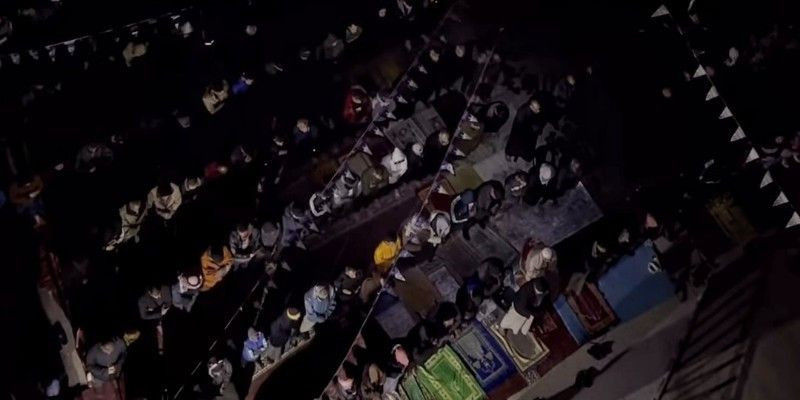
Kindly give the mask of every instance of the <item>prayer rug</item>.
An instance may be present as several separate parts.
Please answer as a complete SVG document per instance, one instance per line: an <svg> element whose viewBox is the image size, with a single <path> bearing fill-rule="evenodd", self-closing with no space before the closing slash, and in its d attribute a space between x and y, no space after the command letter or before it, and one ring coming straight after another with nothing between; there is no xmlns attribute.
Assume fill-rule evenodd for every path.
<svg viewBox="0 0 800 400"><path fill-rule="evenodd" d="M544 374L577 350L579 347L577 343L570 333L552 305L547 305L543 311L537 314L532 326L531 331L544 345L549 350L547 355L537 363L533 370L540 376ZM529 376L527 372L525 376Z"/></svg>
<svg viewBox="0 0 800 400"><path fill-rule="evenodd" d="M547 355L549 350L531 331L524 335L520 334L515 334L509 331L504 332L502 328L500 328L499 323L491 326L491 331L494 336L507 354L512 358L519 371L525 371L533 366Z"/></svg>
<svg viewBox="0 0 800 400"><path fill-rule="evenodd" d="M485 393L490 393L518 373L514 362L504 350L491 333L480 322L473 322L452 346L454 351L460 356L465 365L472 373Z"/></svg>
<svg viewBox="0 0 800 400"><path fill-rule="evenodd" d="M439 292L427 276L416 266L402 272L405 281L396 281L395 291L401 300L412 310L422 316L426 316L430 310L434 307L440 298Z"/></svg>
<svg viewBox="0 0 800 400"><path fill-rule="evenodd" d="M606 329L616 322L616 317L613 311L595 285L591 283L585 283L578 293L570 292L565 296L569 305L576 315L585 329L592 335L598 334Z"/></svg>
<svg viewBox="0 0 800 400"><path fill-rule="evenodd" d="M391 339L404 338L412 328L416 325L417 321L415 317L402 302L397 300L395 297L382 293L378 300L379 304L376 308L376 313L375 318L381 327Z"/></svg>
<svg viewBox="0 0 800 400"><path fill-rule="evenodd" d="M493 218L491 224L496 232L507 240L517 251L521 251L527 240L534 235L548 246L553 246L584 228L602 217L601 211L583 185L579 184L576 188L570 190L558 199L558 204L554 206L551 202L538 206L531 206L524 203L515 204Z"/></svg>
<svg viewBox="0 0 800 400"><path fill-rule="evenodd" d="M432 400L482 400L487 398L481 388L467 369L461 362L456 353L449 346L445 346L429 358L423 365L416 368L407 377L402 385L404 391L409 399ZM421 393L422 397L418 397Z"/></svg>
<svg viewBox="0 0 800 400"><path fill-rule="evenodd" d="M568 303L565 296L559 296L554 303L555 309L564 323L567 329L575 341L580 345L589 341L591 335L584 327L580 320Z"/></svg>
<svg viewBox="0 0 800 400"><path fill-rule="evenodd" d="M633 255L623 257L598 280L598 287L621 322L626 322L633 319L674 296L674 287L665 272L661 271L653 273L648 269L648 265L655 255L652 245L649 241L637 248Z"/></svg>

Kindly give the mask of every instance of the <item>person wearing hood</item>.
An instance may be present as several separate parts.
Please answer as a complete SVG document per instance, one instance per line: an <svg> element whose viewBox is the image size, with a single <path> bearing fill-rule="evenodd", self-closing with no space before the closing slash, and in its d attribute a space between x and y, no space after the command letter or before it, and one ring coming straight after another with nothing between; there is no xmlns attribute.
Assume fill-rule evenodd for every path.
<svg viewBox="0 0 800 400"><path fill-rule="evenodd" d="M139 232L146 214L146 208L143 201L139 200L131 200L120 208L118 212L120 219L118 232L104 248L108 251L112 250L121 244L133 240L138 243L139 241Z"/></svg>
<svg viewBox="0 0 800 400"><path fill-rule="evenodd" d="M86 358L86 366L89 372L89 384L93 389L95 395L99 395L106 399L117 399L118 392L120 383L118 381L122 376L122 370L127 354L127 347L122 339L117 337L112 339L101 341L89 349Z"/></svg>
<svg viewBox="0 0 800 400"><path fill-rule="evenodd" d="M373 254L373 261L376 268L381 276L385 276L391 268L395 260L399 255L402 248L402 244L400 238L393 232L389 232L384 238L376 247Z"/></svg>
<svg viewBox="0 0 800 400"><path fill-rule="evenodd" d="M203 285L200 291L203 292L211 290L215 286L227 275L233 265L234 259L229 249L223 245L212 245L203 253L200 260L203 277Z"/></svg>
<svg viewBox="0 0 800 400"><path fill-rule="evenodd" d="M517 111L505 149L505 155L513 160L520 158L531 163L534 159L536 147L539 135L541 134L547 121L544 108L540 99L536 98L531 98L528 102L522 105Z"/></svg>
<svg viewBox="0 0 800 400"><path fill-rule="evenodd" d="M139 314L142 320L151 322L155 325L157 342L159 354L162 354L164 350L163 331L162 318L172 306L171 290L167 285L161 286L154 286L147 289L146 293L139 298L138 303Z"/></svg>
<svg viewBox="0 0 800 400"><path fill-rule="evenodd" d="M550 293L549 286L546 280L542 278L537 278L529 281L523 285L515 292L513 303L500 322L500 328L504 330L509 330L518 335L524 335L529 332L534 319L534 313L540 309L550 297Z"/></svg>
<svg viewBox="0 0 800 400"><path fill-rule="evenodd" d="M260 235L260 231L249 223L242 223L237 225L236 229L229 234L229 247L234 258L234 262L233 266L234 270L247 265L254 259L260 258L263 254L263 250L261 246Z"/></svg>
<svg viewBox="0 0 800 400"><path fill-rule="evenodd" d="M424 148L422 144L418 143L409 143L406 147L404 153L406 157L408 168L407 179L411 180L420 178L423 174Z"/></svg>
<svg viewBox="0 0 800 400"><path fill-rule="evenodd" d="M544 163L540 165L532 167L528 174L528 182L523 199L529 205L535 205L542 204L548 200L552 200L556 205L558 196L557 180L555 177L555 169L551 164Z"/></svg>
<svg viewBox="0 0 800 400"><path fill-rule="evenodd" d="M395 147L393 151L382 158L381 165L388 171L388 184L394 184L408 171L408 161L405 154L399 148Z"/></svg>
<svg viewBox="0 0 800 400"><path fill-rule="evenodd" d="M476 211L474 221L479 224L484 229L489 218L497 214L505 198L505 189L500 181L492 180L482 183L476 190Z"/></svg>
<svg viewBox="0 0 800 400"><path fill-rule="evenodd" d="M281 229L279 225L267 220L261 227L260 234L261 245L265 252L266 258L268 262L274 260L280 254L281 234Z"/></svg>
<svg viewBox="0 0 800 400"><path fill-rule="evenodd" d="M374 195L389 184L390 175L385 166L381 164L375 165L366 170L362 175L361 182L363 196L367 198Z"/></svg>
<svg viewBox="0 0 800 400"><path fill-rule="evenodd" d="M475 218L477 211L477 200L475 191L471 190L466 190L453 198L450 205L450 215L453 224L462 224L462 233L465 240L470 240L469 230L474 223L473 219Z"/></svg>
<svg viewBox="0 0 800 400"><path fill-rule="evenodd" d="M511 174L506 177L504 185L506 192L505 198L516 203L518 203L523 197L527 189L528 181L528 174L524 171L518 171Z"/></svg>
<svg viewBox="0 0 800 400"><path fill-rule="evenodd" d="M199 291L203 285L203 280L202 276L196 275L190 275L180 274L176 283L172 285L171 294L172 302L173 306L188 313L190 312L199 294Z"/></svg>
<svg viewBox="0 0 800 400"><path fill-rule="evenodd" d="M159 217L166 221L171 220L182 203L182 197L180 189L178 185L163 179L157 186L150 190L147 197L147 209L153 209Z"/></svg>
<svg viewBox="0 0 800 400"><path fill-rule="evenodd" d="M270 324L270 331L265 356L267 365L278 361L286 350L288 350L287 345L290 341L297 333L300 325L301 313L297 308L292 307L288 307L281 315Z"/></svg>
<svg viewBox="0 0 800 400"><path fill-rule="evenodd" d="M354 85L349 90L345 98L344 107L342 117L345 122L352 125L359 125L369 122L372 112L370 99L366 91L362 86Z"/></svg>
<svg viewBox="0 0 800 400"><path fill-rule="evenodd" d="M291 203L286 208L282 217L281 225L282 229L281 238L282 248L294 246L305 250L305 245L302 240L312 232L320 232L310 215L298 205Z"/></svg>
<svg viewBox="0 0 800 400"><path fill-rule="evenodd" d="M535 239L531 239L524 245L518 266L514 273L514 280L519 287L532 279L543 278L553 279L552 275L558 272L557 267L558 259L555 250L547 246L543 243Z"/></svg>
<svg viewBox="0 0 800 400"><path fill-rule="evenodd" d="M247 329L247 339L244 341L242 351L242 365L255 362L258 367L260 367L262 362L262 356L266 352L267 346L267 341L265 338L263 333L258 331L255 328L251 327Z"/></svg>
<svg viewBox="0 0 800 400"><path fill-rule="evenodd" d="M327 284L316 285L307 291L304 296L305 314L300 325L299 331L306 337L309 337L316 324L324 322L332 315L336 307L335 293L334 286Z"/></svg>
<svg viewBox="0 0 800 400"><path fill-rule="evenodd" d="M114 157L113 152L109 147L102 143L94 142L95 143L90 143L81 148L76 159L75 168L78 172L87 173L94 173L99 169L103 169L109 167L113 161Z"/></svg>

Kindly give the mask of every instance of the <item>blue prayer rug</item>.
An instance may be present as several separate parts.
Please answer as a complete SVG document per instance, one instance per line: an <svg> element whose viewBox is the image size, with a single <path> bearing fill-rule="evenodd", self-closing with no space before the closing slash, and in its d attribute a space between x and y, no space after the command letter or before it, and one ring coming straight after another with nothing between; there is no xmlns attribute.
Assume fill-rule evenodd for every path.
<svg viewBox="0 0 800 400"><path fill-rule="evenodd" d="M465 365L472 373L484 392L489 393L517 374L518 372L514 363L489 331L481 323L474 321L452 346Z"/></svg>

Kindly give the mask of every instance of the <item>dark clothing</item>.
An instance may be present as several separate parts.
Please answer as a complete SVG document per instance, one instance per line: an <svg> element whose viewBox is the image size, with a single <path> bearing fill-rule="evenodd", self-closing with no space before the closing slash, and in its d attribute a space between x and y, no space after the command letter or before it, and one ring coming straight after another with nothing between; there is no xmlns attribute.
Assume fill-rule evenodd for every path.
<svg viewBox="0 0 800 400"><path fill-rule="evenodd" d="M521 158L529 162L533 161L537 142L539 136L543 130L547 121L543 111L535 113L530 109L528 101L518 109L515 117L510 135L506 144L505 153L508 156Z"/></svg>
<svg viewBox="0 0 800 400"><path fill-rule="evenodd" d="M555 200L558 198L557 177L554 177L549 180L547 184L543 184L539 178L538 167L534 166L529 172L528 183L523 199L528 205L535 205L548 200Z"/></svg>
<svg viewBox="0 0 800 400"><path fill-rule="evenodd" d="M364 280L363 274L359 271L358 271L355 278L350 277L344 273L342 273L335 283L335 287L340 300L346 302L356 298L360 292L361 286Z"/></svg>
<svg viewBox="0 0 800 400"><path fill-rule="evenodd" d="M126 345L122 339L118 338L113 340L113 351L109 354L105 353L101 348L101 344L99 343L93 346L87 354L86 361L86 365L89 371L95 379L103 382L107 382L120 376L122 365L126 357ZM113 374L109 374L108 368L113 366L117 371Z"/></svg>
<svg viewBox="0 0 800 400"><path fill-rule="evenodd" d="M171 292L169 286L162 286L160 289L161 296L157 299L155 298L148 293L146 293L138 300L138 305L140 317L145 320L156 320L162 318L162 309L168 308L172 305Z"/></svg>
<svg viewBox="0 0 800 400"><path fill-rule="evenodd" d="M299 328L300 320L293 321L289 318L285 312L270 325L270 331L269 340L270 344L276 347L283 347L297 330Z"/></svg>
<svg viewBox="0 0 800 400"><path fill-rule="evenodd" d="M513 305L515 310L521 315L525 317L529 317L542 305L549 295L549 289L546 280L542 278L537 278L529 281L522 285L518 291L514 294L514 298ZM542 293L536 293L537 290Z"/></svg>
<svg viewBox="0 0 800 400"><path fill-rule="evenodd" d="M505 192L502 184L499 181L493 180L482 183L476 190L477 194L476 207L476 212L475 219L482 220L496 214L505 198Z"/></svg>

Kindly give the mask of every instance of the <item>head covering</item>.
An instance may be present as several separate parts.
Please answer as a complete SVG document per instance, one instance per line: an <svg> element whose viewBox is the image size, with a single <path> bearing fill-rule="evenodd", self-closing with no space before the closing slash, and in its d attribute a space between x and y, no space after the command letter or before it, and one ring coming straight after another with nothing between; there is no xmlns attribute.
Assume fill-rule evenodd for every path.
<svg viewBox="0 0 800 400"><path fill-rule="evenodd" d="M292 307L290 307L286 309L286 314L289 320L295 321L299 320L301 315L300 311L296 308Z"/></svg>
<svg viewBox="0 0 800 400"><path fill-rule="evenodd" d="M553 178L554 172L553 168L550 164L544 163L539 167L539 179L542 184L546 184Z"/></svg>
<svg viewBox="0 0 800 400"><path fill-rule="evenodd" d="M202 276L191 275L187 276L182 274L178 278L179 287L183 293L188 290L199 290L203 283Z"/></svg>
<svg viewBox="0 0 800 400"><path fill-rule="evenodd" d="M539 249L535 249L531 251L525 261L525 268L526 280L542 277L550 267L555 258L555 253L550 247L544 247Z"/></svg>
<svg viewBox="0 0 800 400"><path fill-rule="evenodd" d="M193 33L193 27L191 23L192 22L186 21L180 27L180 33L181 33L183 37L187 37Z"/></svg>
<svg viewBox="0 0 800 400"><path fill-rule="evenodd" d="M330 293L329 292L328 287L323 285L318 285L314 287L314 296L321 299L326 299L328 298Z"/></svg>
<svg viewBox="0 0 800 400"><path fill-rule="evenodd" d="M274 247L278 241L280 233L280 231L274 222L267 221L262 225L261 230L261 239L262 243L265 247L270 248Z"/></svg>
<svg viewBox="0 0 800 400"><path fill-rule="evenodd" d="M411 147L412 152L418 156L420 156L420 158L423 154L423 145L419 143L413 143Z"/></svg>

